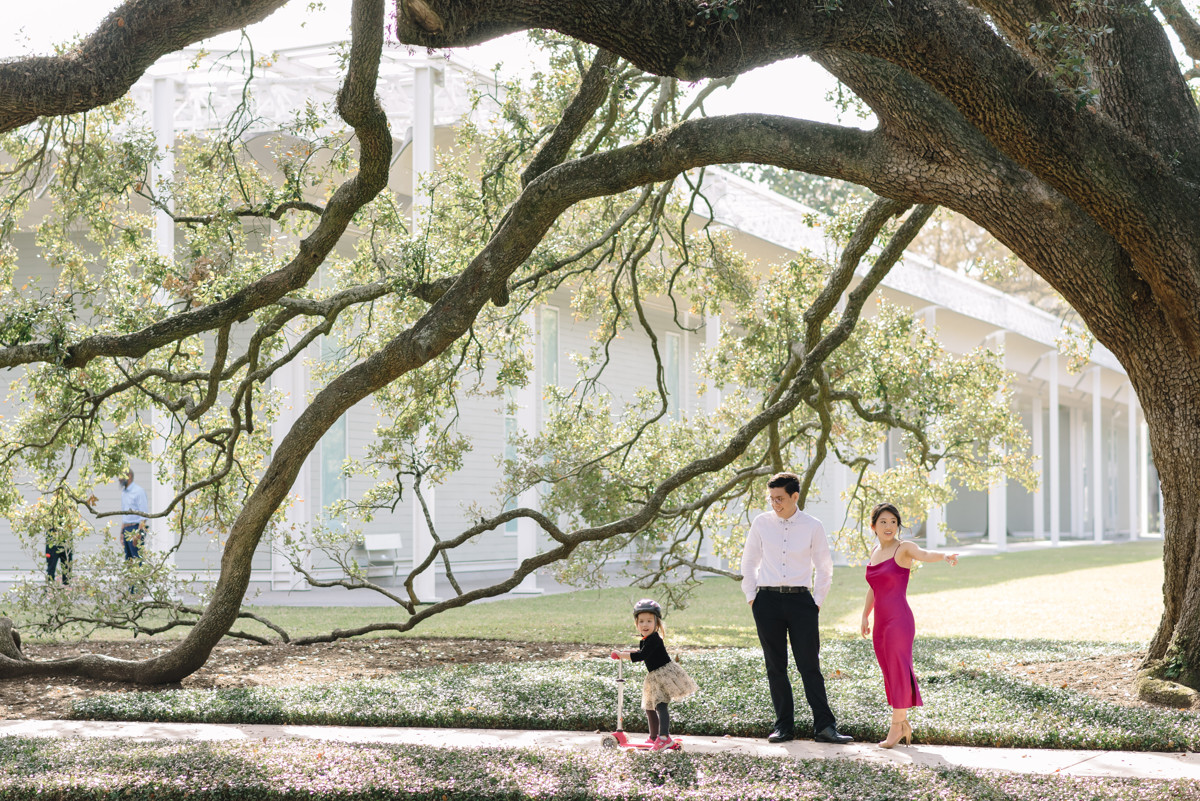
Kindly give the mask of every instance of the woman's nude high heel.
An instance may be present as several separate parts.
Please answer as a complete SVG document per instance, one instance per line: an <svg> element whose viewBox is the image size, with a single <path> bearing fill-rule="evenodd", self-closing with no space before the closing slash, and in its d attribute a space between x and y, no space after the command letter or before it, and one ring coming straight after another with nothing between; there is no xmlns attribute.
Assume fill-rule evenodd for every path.
<svg viewBox="0 0 1200 801"><path fill-rule="evenodd" d="M903 739L906 745L911 744L912 729L910 724L906 721L891 724L887 739L878 743L879 747L887 749L893 748ZM892 733L896 731L894 739Z"/></svg>

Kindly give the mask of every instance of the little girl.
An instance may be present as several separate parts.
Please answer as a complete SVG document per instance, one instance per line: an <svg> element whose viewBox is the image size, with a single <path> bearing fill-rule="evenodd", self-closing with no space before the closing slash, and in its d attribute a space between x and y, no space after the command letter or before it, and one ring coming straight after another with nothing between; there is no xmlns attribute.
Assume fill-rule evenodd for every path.
<svg viewBox="0 0 1200 801"><path fill-rule="evenodd" d="M667 653L663 639L665 631L662 621L662 607L653 599L643 599L636 604L633 611L636 630L642 635L639 651L612 651L611 656L614 660L626 657L634 661L645 661L648 672L644 682L642 706L646 713L649 730L648 743L654 743L651 750L660 751L671 746L673 742L669 732L670 718L668 708L669 701L685 700L699 689L691 677L676 663L672 661Z"/></svg>

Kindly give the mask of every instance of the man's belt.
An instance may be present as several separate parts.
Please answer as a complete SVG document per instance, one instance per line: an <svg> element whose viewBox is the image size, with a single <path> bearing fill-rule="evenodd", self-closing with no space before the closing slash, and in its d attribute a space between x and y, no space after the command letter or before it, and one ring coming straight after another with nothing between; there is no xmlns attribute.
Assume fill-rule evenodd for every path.
<svg viewBox="0 0 1200 801"><path fill-rule="evenodd" d="M811 588L801 585L794 586L758 586L756 590L783 593L809 593Z"/></svg>

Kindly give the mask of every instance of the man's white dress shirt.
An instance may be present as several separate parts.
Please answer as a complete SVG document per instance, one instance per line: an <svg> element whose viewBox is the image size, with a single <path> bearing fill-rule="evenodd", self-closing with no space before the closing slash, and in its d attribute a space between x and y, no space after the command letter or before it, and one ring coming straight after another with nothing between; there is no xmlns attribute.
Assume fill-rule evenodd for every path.
<svg viewBox="0 0 1200 801"><path fill-rule="evenodd" d="M748 601L754 600L758 586L804 586L809 588L817 605L821 607L832 585L833 564L827 537L822 523L814 517L798 509L790 518L784 519L772 511L763 513L754 518L747 536L741 563L742 587Z"/></svg>
<svg viewBox="0 0 1200 801"><path fill-rule="evenodd" d="M140 515L133 512L149 512L147 494L136 482L131 481L128 485L122 488L122 507L127 513L122 518L122 526L142 523L146 518L144 514Z"/></svg>

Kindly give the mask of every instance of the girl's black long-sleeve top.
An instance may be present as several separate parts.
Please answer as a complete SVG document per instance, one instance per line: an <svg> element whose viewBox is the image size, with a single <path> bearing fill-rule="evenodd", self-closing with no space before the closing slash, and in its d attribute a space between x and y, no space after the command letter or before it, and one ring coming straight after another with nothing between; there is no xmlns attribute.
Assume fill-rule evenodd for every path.
<svg viewBox="0 0 1200 801"><path fill-rule="evenodd" d="M665 644L658 632L653 632L641 640L639 650L630 652L631 661L645 661L648 671L653 671L668 664L671 660L665 648Z"/></svg>

